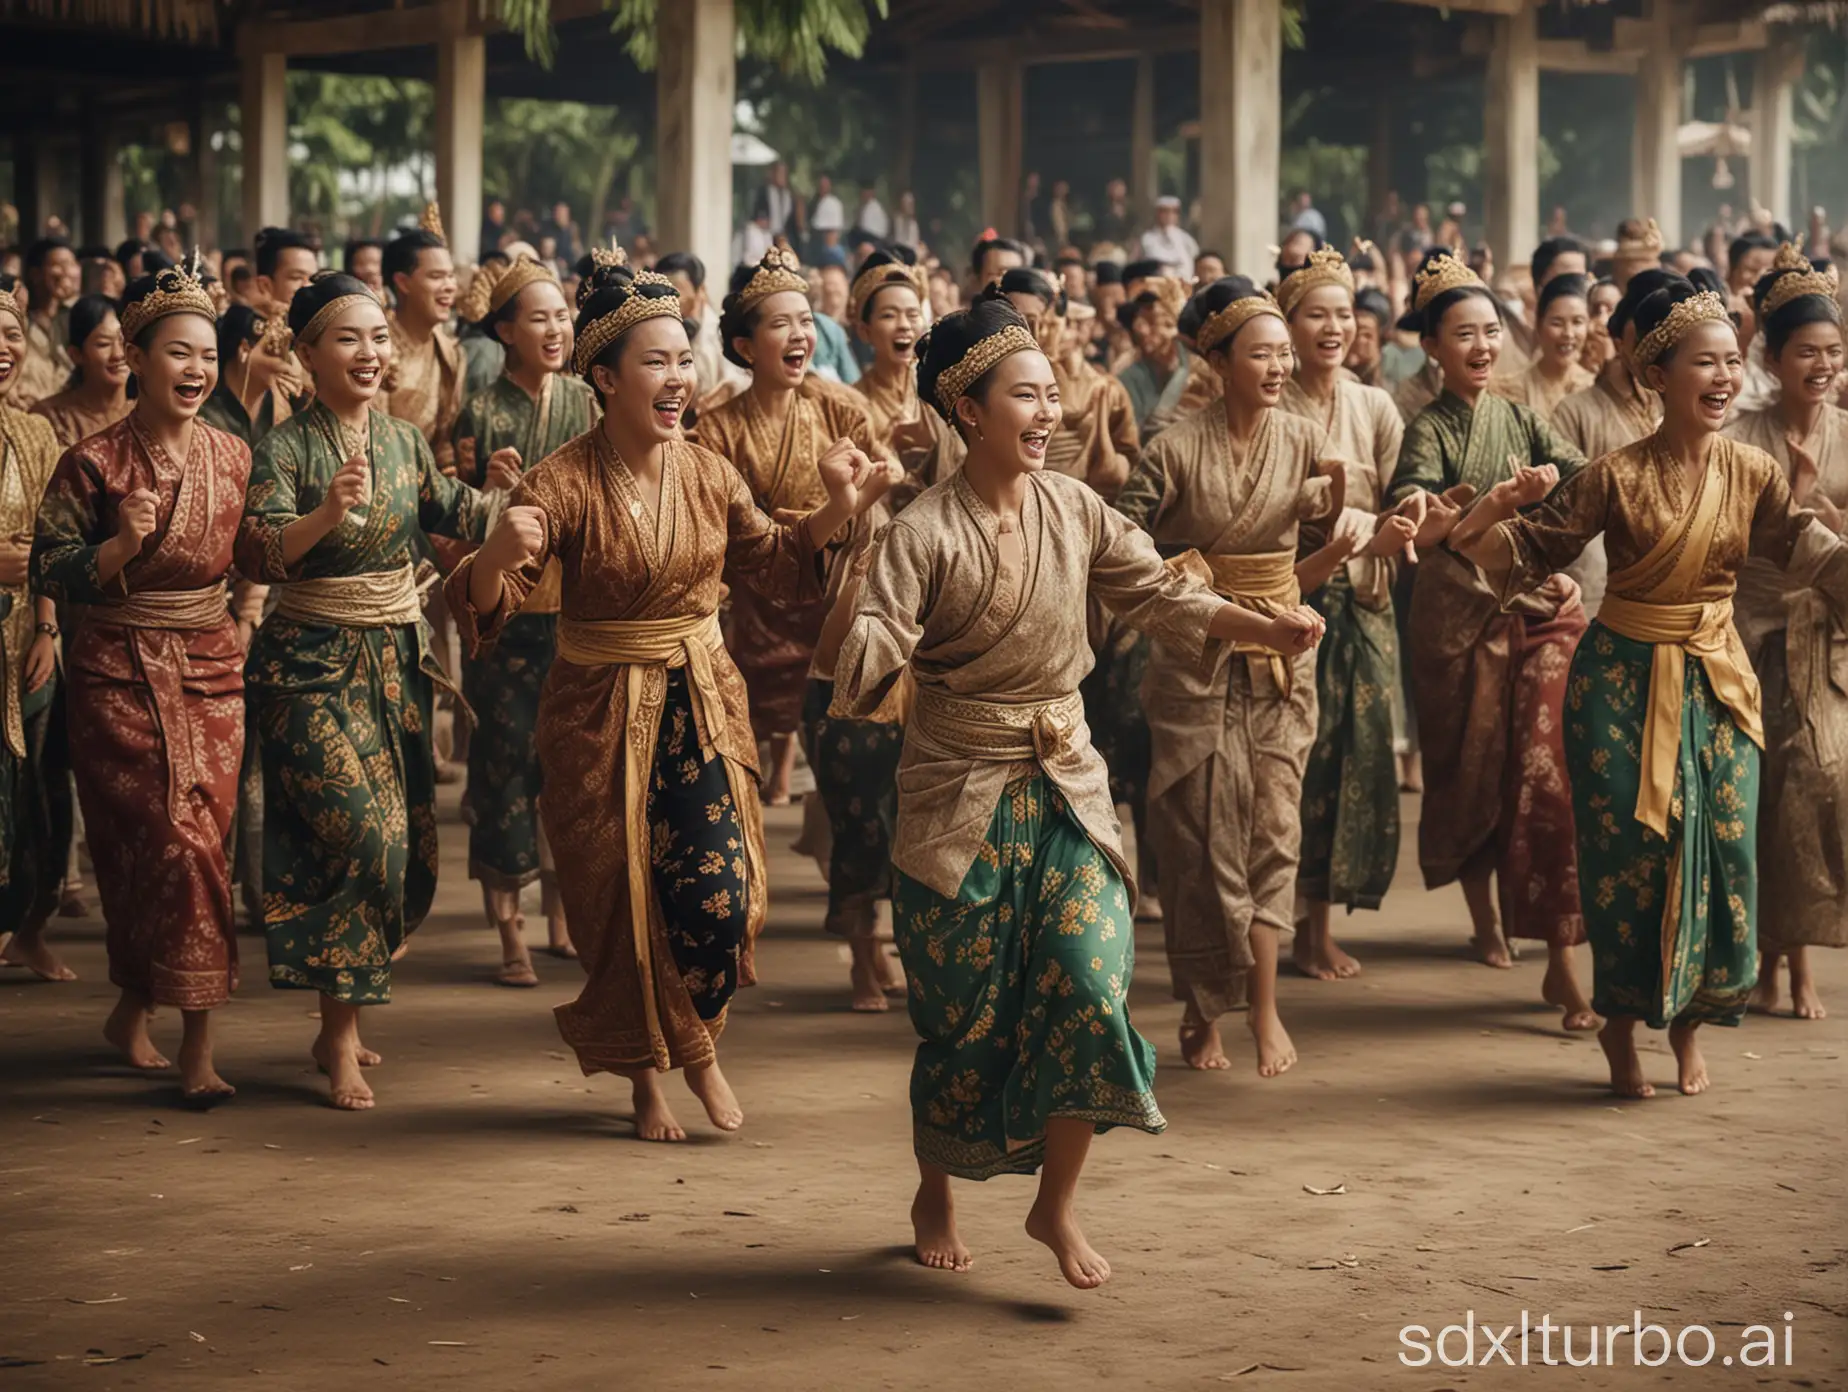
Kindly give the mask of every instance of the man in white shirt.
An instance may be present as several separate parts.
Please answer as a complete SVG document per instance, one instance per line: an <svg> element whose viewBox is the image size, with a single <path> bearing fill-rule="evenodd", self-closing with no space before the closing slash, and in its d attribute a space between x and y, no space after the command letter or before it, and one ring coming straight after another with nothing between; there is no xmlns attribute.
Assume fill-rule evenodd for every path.
<svg viewBox="0 0 1848 1392"><path fill-rule="evenodd" d="M793 192L789 187L787 166L780 160L771 166L766 183L759 190L753 211L762 210L767 219L767 227L773 237L777 235L793 236L796 229L792 226L796 204Z"/></svg>
<svg viewBox="0 0 1848 1392"><path fill-rule="evenodd" d="M817 194L810 217L810 226L816 233L844 231L846 225L842 201L833 192L831 177L823 173L817 180Z"/></svg>
<svg viewBox="0 0 1848 1392"><path fill-rule="evenodd" d="M732 247L732 265L756 265L773 245L774 239L769 226L768 213L760 207L755 211L751 221L742 226L734 237Z"/></svg>
<svg viewBox="0 0 1848 1392"><path fill-rule="evenodd" d="M1199 252L1198 242L1180 225L1181 202L1178 197L1167 195L1156 200L1155 226L1144 232L1139 240L1142 258L1161 262L1171 273L1187 280L1192 279L1194 262Z"/></svg>
<svg viewBox="0 0 1848 1392"><path fill-rule="evenodd" d="M860 204L856 219L856 225L883 242L891 236L891 219L879 201L875 189L869 185L862 188L860 194Z"/></svg>

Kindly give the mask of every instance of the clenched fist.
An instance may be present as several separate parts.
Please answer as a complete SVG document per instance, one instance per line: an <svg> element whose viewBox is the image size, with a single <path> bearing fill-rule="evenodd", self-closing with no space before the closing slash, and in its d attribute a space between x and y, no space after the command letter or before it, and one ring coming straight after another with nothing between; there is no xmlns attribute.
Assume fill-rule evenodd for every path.
<svg viewBox="0 0 1848 1392"><path fill-rule="evenodd" d="M510 491L519 483L523 470L523 461L518 449L508 446L495 451L488 459L485 482L486 488Z"/></svg>
<svg viewBox="0 0 1848 1392"><path fill-rule="evenodd" d="M321 506L336 526L355 508L363 508L369 504L371 491L371 464L364 456L354 456L343 463L331 480Z"/></svg>
<svg viewBox="0 0 1848 1392"><path fill-rule="evenodd" d="M1325 620L1319 612L1306 605L1298 605L1274 616L1268 623L1265 646L1285 656L1294 656L1314 647L1325 633Z"/></svg>
<svg viewBox="0 0 1848 1392"><path fill-rule="evenodd" d="M545 528L544 515L540 509L528 506L514 506L506 509L501 515L494 530L482 547L476 565L500 572L516 570L539 556L545 544Z"/></svg>
<svg viewBox="0 0 1848 1392"><path fill-rule="evenodd" d="M124 498L118 510L118 538L138 551L141 544L154 530L157 524L157 495L149 489L135 489Z"/></svg>

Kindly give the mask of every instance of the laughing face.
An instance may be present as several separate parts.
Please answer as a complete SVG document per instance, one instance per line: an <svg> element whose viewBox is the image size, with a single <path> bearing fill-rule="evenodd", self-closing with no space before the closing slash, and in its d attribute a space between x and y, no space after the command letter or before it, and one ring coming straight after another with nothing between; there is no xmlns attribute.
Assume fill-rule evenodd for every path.
<svg viewBox="0 0 1848 1392"><path fill-rule="evenodd" d="M1291 328L1273 314L1264 313L1247 320L1227 342L1215 348L1209 358L1224 385L1227 399L1248 408L1276 406L1295 367Z"/></svg>
<svg viewBox="0 0 1848 1392"><path fill-rule="evenodd" d="M1844 369L1844 338L1842 326L1832 322L1818 322L1804 325L1792 332L1774 358L1768 357L1768 364L1781 382L1781 400L1788 403L1813 406L1830 400Z"/></svg>
<svg viewBox="0 0 1848 1392"><path fill-rule="evenodd" d="M1575 295L1559 295L1550 301L1537 327L1537 338L1542 353L1563 368L1577 362L1583 349L1590 327L1589 307L1586 300Z"/></svg>
<svg viewBox="0 0 1848 1392"><path fill-rule="evenodd" d="M130 375L124 338L116 314L108 313L84 340L77 354L77 366L81 368L84 383L113 392L125 386Z"/></svg>
<svg viewBox="0 0 1848 1392"><path fill-rule="evenodd" d="M677 438L681 417L692 398L696 377L693 354L682 319L672 316L658 316L644 320L623 337L614 367L601 361L592 368L592 378L607 417L624 438L663 441Z"/></svg>
<svg viewBox="0 0 1848 1392"><path fill-rule="evenodd" d="M1474 397L1487 388L1502 350L1503 328L1498 308L1486 295L1470 292L1446 309L1434 335L1426 335L1422 341L1425 352L1440 364L1447 388Z"/></svg>
<svg viewBox="0 0 1848 1392"><path fill-rule="evenodd" d="M451 254L445 247L426 247L419 250L416 270L410 273L399 272L392 278L401 313L409 312L422 322L435 324L446 321L457 297L457 279Z"/></svg>
<svg viewBox="0 0 1848 1392"><path fill-rule="evenodd" d="M23 363L26 347L26 337L24 327L18 318L11 313L0 313L0 401L5 401Z"/></svg>
<svg viewBox="0 0 1848 1392"><path fill-rule="evenodd" d="M1291 312L1289 332L1293 349L1299 361L1318 364L1325 371L1333 371L1343 364L1354 342L1356 322L1352 296L1340 285L1324 285L1308 292Z"/></svg>
<svg viewBox="0 0 1848 1392"><path fill-rule="evenodd" d="M1647 384L1662 395L1665 420L1694 424L1704 431L1717 432L1724 424L1731 406L1744 385L1744 358L1735 329L1725 322L1703 322L1687 333L1664 361L1655 362L1646 371Z"/></svg>
<svg viewBox="0 0 1848 1392"><path fill-rule="evenodd" d="M510 361L521 367L536 366L549 373L563 370L570 359L574 341L572 313L559 286L549 281L538 281L520 290L507 317L495 325L496 333L508 350Z"/></svg>
<svg viewBox="0 0 1848 1392"><path fill-rule="evenodd" d="M298 344L298 353L314 381L317 395L336 411L369 403L376 397L391 359L393 346L383 307L368 297L353 296L313 344Z"/></svg>
<svg viewBox="0 0 1848 1392"><path fill-rule="evenodd" d="M916 290L906 285L891 285L880 290L873 296L859 327L860 336L873 349L876 359L883 368L910 370L915 362L915 349L923 327L922 308Z"/></svg>
<svg viewBox="0 0 1848 1392"><path fill-rule="evenodd" d="M967 395L956 404L956 412L972 451L979 447L992 464L1024 474L1043 469L1048 443L1062 416L1060 393L1049 359L1038 350L1012 352L990 371L981 399Z"/></svg>
<svg viewBox="0 0 1848 1392"><path fill-rule="evenodd" d="M813 310L806 295L791 290L778 292L765 298L756 308L754 325L750 337L736 339L738 350L750 365L754 377L767 373L770 380L791 390L799 387L813 358L817 340Z"/></svg>
<svg viewBox="0 0 1848 1392"><path fill-rule="evenodd" d="M137 378L137 409L171 421L191 420L214 388L219 374L215 325L199 314L175 313L158 320L142 333L142 344L129 344L126 351L127 363Z"/></svg>

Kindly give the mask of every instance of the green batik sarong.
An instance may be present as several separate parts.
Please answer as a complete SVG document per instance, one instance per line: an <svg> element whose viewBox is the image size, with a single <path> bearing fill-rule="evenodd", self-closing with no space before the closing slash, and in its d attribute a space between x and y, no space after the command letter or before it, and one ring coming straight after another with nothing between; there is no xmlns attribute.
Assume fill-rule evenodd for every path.
<svg viewBox="0 0 1848 1392"><path fill-rule="evenodd" d="M1088 837L1044 775L1034 774L1011 782L995 809L986 841L954 899L942 896L895 870L895 936L911 983L909 1010L921 1038L909 1085L918 1158L958 1177L981 1180L1002 1173L1032 1174L1042 1162L1047 1122L1054 1117L1089 1121L1100 1131L1120 1125L1157 1133L1166 1127L1153 1095L1154 1049L1132 1028L1126 1006L1135 948L1128 893L1116 869Z"/></svg>
<svg viewBox="0 0 1848 1392"><path fill-rule="evenodd" d="M1350 908L1378 909L1390 884L1398 861L1400 837L1398 771L1394 745L1393 699L1399 676L1397 631L1392 608L1373 610L1358 604L1344 567L1307 600L1327 619L1327 630L1317 652L1318 730L1305 770L1301 808L1302 834L1298 886L1307 898Z"/></svg>
<svg viewBox="0 0 1848 1392"><path fill-rule="evenodd" d="M1655 1029L1679 1022L1738 1025L1756 978L1756 836L1760 753L1715 695L1701 661L1686 662L1678 763L1667 841L1635 818L1654 647L1620 635L1594 621L1575 654L1565 706L1565 731L1577 832L1581 899L1594 960L1593 1009L1602 1016L1636 1016ZM1679 911L1672 942L1663 942L1664 907L1672 886L1678 886Z"/></svg>

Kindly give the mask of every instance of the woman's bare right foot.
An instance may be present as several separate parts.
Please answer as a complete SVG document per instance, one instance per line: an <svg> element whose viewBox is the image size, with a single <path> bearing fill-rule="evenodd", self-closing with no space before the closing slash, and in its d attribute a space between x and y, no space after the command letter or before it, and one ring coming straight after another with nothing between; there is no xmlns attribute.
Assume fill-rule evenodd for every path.
<svg viewBox="0 0 1848 1392"><path fill-rule="evenodd" d="M1634 1038L1634 1021L1610 1020L1598 1032L1598 1038L1609 1063L1612 1093L1623 1098L1644 1099L1654 1097L1654 1087L1647 1081Z"/></svg>
<svg viewBox="0 0 1848 1392"><path fill-rule="evenodd" d="M1781 997L1779 975L1779 967L1784 957L1781 953L1764 952L1761 957L1758 981L1748 1000L1748 1009L1757 1013L1774 1014L1779 1006Z"/></svg>
<svg viewBox="0 0 1848 1392"><path fill-rule="evenodd" d="M20 932L12 935L0 952L0 965L27 969L44 981L60 983L78 980L77 974L67 966L45 942L41 933Z"/></svg>
<svg viewBox="0 0 1848 1392"><path fill-rule="evenodd" d="M1049 1247L1058 1259L1064 1278L1077 1289L1095 1289L1110 1279L1111 1271L1108 1261L1090 1246L1070 1210L1047 1211L1037 1201L1026 1218L1025 1229L1029 1236Z"/></svg>
<svg viewBox="0 0 1848 1392"><path fill-rule="evenodd" d="M704 1065L686 1068L686 1082L704 1107L712 1124L724 1131L733 1132L742 1126L744 1119L742 1109L718 1065L715 1059Z"/></svg>
<svg viewBox="0 0 1848 1392"><path fill-rule="evenodd" d="M154 1071L170 1068L172 1063L155 1048L148 1033L149 1007L121 998L105 1023L103 1032L106 1040L124 1055L129 1064L135 1068Z"/></svg>
<svg viewBox="0 0 1848 1392"><path fill-rule="evenodd" d="M1275 1010L1259 1011L1255 1009L1249 1012L1249 1026L1256 1043L1257 1055L1257 1070L1260 1077L1271 1078L1288 1071L1299 1059L1292 1041Z"/></svg>
<svg viewBox="0 0 1848 1392"><path fill-rule="evenodd" d="M1551 950L1542 986L1542 1000L1562 1010L1562 1028L1570 1032L1590 1031L1598 1027L1598 1018L1583 993L1577 978L1570 947Z"/></svg>
<svg viewBox="0 0 1848 1392"><path fill-rule="evenodd" d="M1217 1071L1230 1069L1231 1062L1225 1051L1215 1022L1190 1023L1183 1020L1179 1033L1180 1045L1184 1061L1191 1068L1204 1071Z"/></svg>
<svg viewBox="0 0 1848 1392"><path fill-rule="evenodd" d="M183 1041L179 1062L184 1101L193 1106L210 1105L235 1095L235 1088L218 1075L215 1069L210 1041L200 1046Z"/></svg>
<svg viewBox="0 0 1848 1392"><path fill-rule="evenodd" d="M922 1180L911 1209L916 1259L927 1268L960 1272L968 1271L974 1262L971 1254L958 1236L953 1205L946 1180L936 1184Z"/></svg>
<svg viewBox="0 0 1848 1392"><path fill-rule="evenodd" d="M652 1072L632 1078L632 1089L636 1128L639 1139L656 1142L678 1142L685 1140L685 1132L673 1115L660 1084L660 1075Z"/></svg>
<svg viewBox="0 0 1848 1392"><path fill-rule="evenodd" d="M1819 1020L1826 1017L1827 1012L1817 991L1809 963L1807 946L1792 949L1788 957L1790 968L1794 1018L1809 1020Z"/></svg>
<svg viewBox="0 0 1848 1392"><path fill-rule="evenodd" d="M370 1109L376 1104L374 1094L362 1075L357 1046L338 1046L318 1037L310 1052L318 1067L329 1077L331 1102L335 1109L356 1111Z"/></svg>
<svg viewBox="0 0 1848 1392"><path fill-rule="evenodd" d="M1479 930L1473 934L1470 943L1471 952L1485 965L1497 969L1511 969L1513 965L1513 955L1499 924L1492 925L1485 931Z"/></svg>
<svg viewBox="0 0 1848 1392"><path fill-rule="evenodd" d="M1693 1096L1708 1090L1711 1084L1704 1060L1697 1042L1698 1025L1675 1025L1670 1026L1669 1040L1678 1063L1678 1088L1683 1095Z"/></svg>
<svg viewBox="0 0 1848 1392"><path fill-rule="evenodd" d="M1301 974L1316 980L1329 981L1351 978L1361 973L1361 964L1337 944L1331 933L1298 929L1292 948L1292 962Z"/></svg>
<svg viewBox="0 0 1848 1392"><path fill-rule="evenodd" d="M850 976L852 991L852 1010L861 1013L884 1013L890 1009L882 967L883 947L875 938L855 937L848 940L852 957Z"/></svg>

